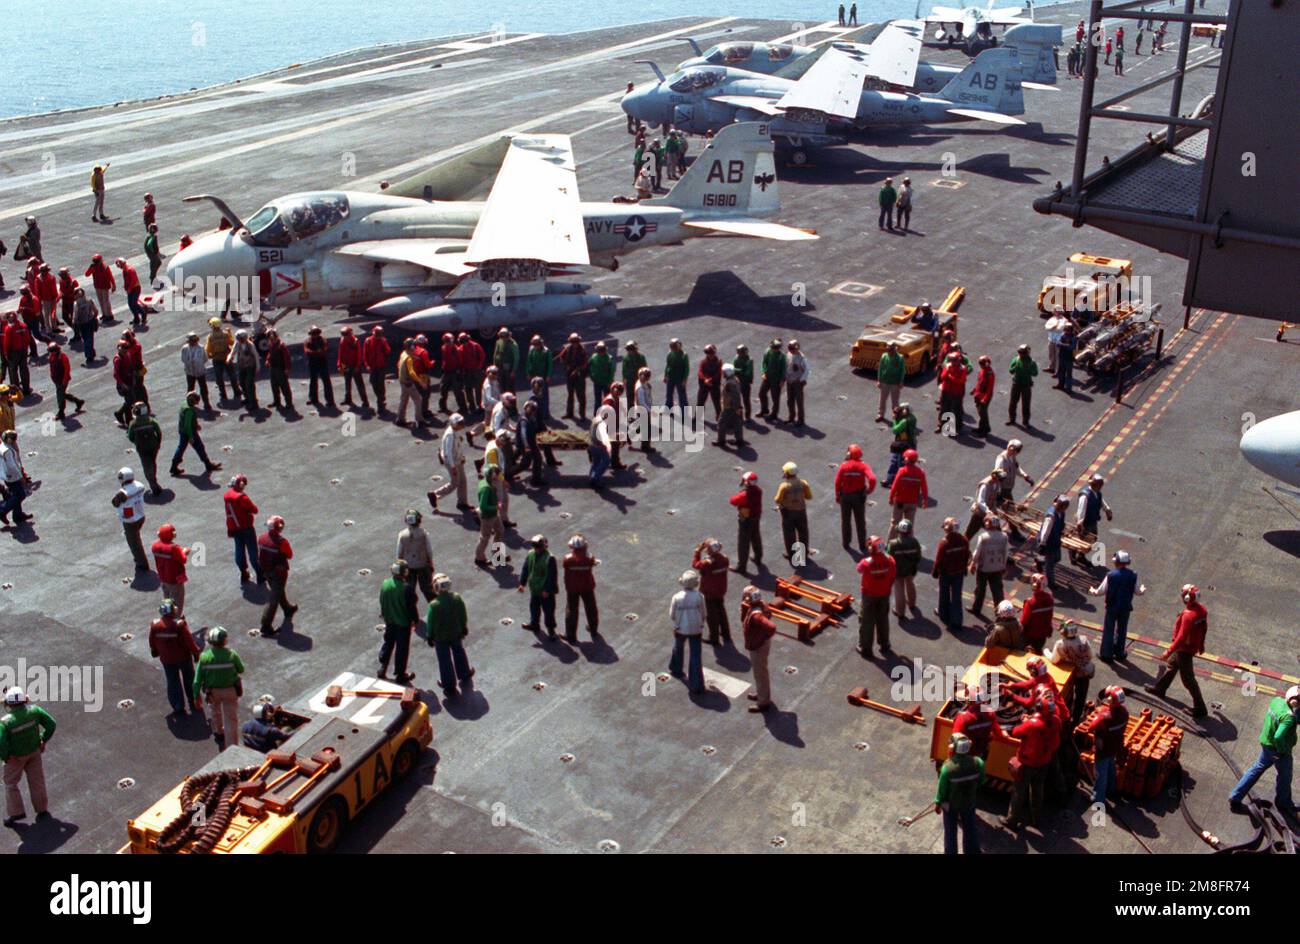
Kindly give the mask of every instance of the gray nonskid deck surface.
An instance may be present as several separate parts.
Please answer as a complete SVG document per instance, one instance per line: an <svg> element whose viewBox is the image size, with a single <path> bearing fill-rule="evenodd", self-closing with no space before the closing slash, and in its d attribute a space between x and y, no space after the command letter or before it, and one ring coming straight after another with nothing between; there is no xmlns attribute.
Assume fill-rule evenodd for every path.
<svg viewBox="0 0 1300 944"><path fill-rule="evenodd" d="M449 572L470 606L474 694L443 704L435 695L433 654L417 639L412 660L433 712L434 743L415 780L379 800L347 833L346 850L594 851L607 839L626 851L934 851L938 820L897 827L933 794L928 732L846 704L844 694L856 684L887 693L890 667L855 655L855 619L805 645L780 637L771 656L778 711L762 719L719 692L692 702L677 682L656 682L668 659L667 603L697 541L715 533L734 551L734 519L726 501L742 468L756 468L770 500L782 462L795 459L813 486L812 540L823 583L855 591L853 561L841 548L829 480L847 442L861 441L879 473L887 464L887 436L873 424L875 385L847 368L848 347L864 323L892 303L941 298L953 283L968 287L961 332L970 352L991 352L1001 370L1021 339L1042 347L1042 324L1031 306L1040 280L1077 249L1136 259L1174 321L1183 277L1179 261L1033 213L1028 203L1070 172L1079 88L1063 74L1061 91L1027 94L1028 127L1008 133L967 125L880 135L873 143L819 153L814 168L782 177L783 222L817 228L821 242L789 245L718 239L629 255L618 273L595 272L593 290L623 296L618 315L547 326L553 349L572 328L616 347L635 337L657 371L669 337L681 336L694 360L708 341L729 355L742 340L758 353L773 336L800 338L813 365L807 430L754 426L746 453L624 454L635 466L598 495L583 487L586 457L571 452L548 490L513 494L511 548L518 565L521 536L544 531L557 551L575 529L590 536L597 557L604 644L544 644L519 629L527 609L505 570L489 577L469 565L476 531L470 518L428 515L438 569ZM432 44L354 56L166 101L0 124L0 225L13 232L34 205L55 265L140 253L139 195L154 192L165 243L215 224L211 210L179 203L190 192L219 193L243 214L282 193L318 187L362 187L509 128L572 133L584 198L601 200L630 189L630 143L616 99L626 81L650 78L637 39L665 69L690 54L681 37L732 28L749 40L786 35L790 24L701 18L529 40L466 53L431 71ZM363 418L347 436L341 419L310 411L301 364L294 392L302 417L250 420L232 412L204 420L206 445L227 469L211 479L164 479L168 494L148 504L147 533L172 520L183 543L202 543L205 563L192 567L187 606L193 625L225 624L249 668L243 711L262 693L287 696L372 659L378 647L376 594L407 506L425 507L436 439ZM96 715L54 703L61 730L44 758L59 830L0 834L1 850L111 851L123 842L124 822L213 755L205 727L192 721L168 728L162 679L144 641L159 595L153 583L128 584L131 564L109 503L116 468L135 459L108 415L117 403L107 369L74 364L74 389L91 411L45 437L37 420L53 406L43 364L35 370L45 399L19 408L27 466L41 485L30 501L37 530L0 533L2 652L31 662L104 666L104 710ZM1207 588L1213 652L1295 674L1294 655L1283 626L1296 525L1235 453L1243 412L1265 417L1288 408L1283 380L1295 365L1295 346L1271 344L1269 325L1207 312L1166 348L1167 365L1139 384L1052 482L1068 487L1180 365L1179 378L1124 436L1103 471L1124 456L1106 491L1117 518L1106 540L1130 548L1149 593L1133 617L1133 632L1167 639L1183 581ZM262 514L284 514L296 553L289 595L302 606L292 630L273 640L245 635L258 622L260 591L241 593L222 524L220 493L230 472L243 471ZM1005 438L1005 379L1000 380L991 440L921 443L937 505L920 513L919 536L931 550L943 515L964 517L969 498ZM1104 390L1067 400L1040 378L1023 464L1041 476L1107 409ZM985 832L988 847L1002 851L1138 851L1122 827L1089 828L1082 794L1042 836ZM160 315L143 335L167 461L183 386L176 344L200 317ZM921 618L893 631L898 664L966 665L978 649L976 631L954 638L934 624L932 581L920 579ZM1223 809L1230 774L1206 747L1187 748L1195 813L1229 842L1247 834ZM1262 704L1227 684L1204 679L1207 696L1223 705L1211 727L1242 763L1252 755ZM876 191L883 177L908 173L917 187L913 235L886 236L875 229ZM1200 849L1171 803L1129 810L1129 821L1159 850ZM83 166L108 158L110 227L90 225ZM1131 127L1103 122L1094 127L1093 163L1131 147ZM709 669L747 681L744 652L705 650ZM310 311L281 323L295 347L311 323L333 325L342 314ZM776 515L765 522L766 564L782 575ZM906 394L929 427L932 385L913 381ZM1170 53L1129 69L1134 84L1173 64ZM1189 101L1211 90L1214 68L1188 76ZM865 301L832 290L849 281L880 287ZM1141 683L1154 664L1136 657L1120 678ZM933 186L950 154L959 188ZM1068 599L1069 610L1096 621L1093 600ZM1073 24L1078 6L1043 11L1044 18ZM872 532L888 520L880 495L868 514ZM988 824L1006 805L994 795L983 804ZM38 173L46 150L57 156L53 179ZM731 576L732 623L742 577ZM810 304L790 307L802 285ZM1226 483L1206 501L1206 481Z"/></svg>

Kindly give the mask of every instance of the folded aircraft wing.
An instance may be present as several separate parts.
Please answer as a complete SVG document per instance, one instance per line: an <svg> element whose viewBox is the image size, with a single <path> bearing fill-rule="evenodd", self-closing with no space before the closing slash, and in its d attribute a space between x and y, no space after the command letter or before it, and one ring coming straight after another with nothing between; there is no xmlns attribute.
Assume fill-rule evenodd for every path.
<svg viewBox="0 0 1300 944"><path fill-rule="evenodd" d="M777 116L781 114L777 99L750 95L718 95L710 98L710 100L738 107L750 109L771 116Z"/></svg>
<svg viewBox="0 0 1300 944"><path fill-rule="evenodd" d="M466 263L468 245L463 239L411 238L361 241L339 246L332 250L334 254L361 258L379 264L412 264L460 278L473 271L473 267Z"/></svg>
<svg viewBox="0 0 1300 944"><path fill-rule="evenodd" d="M772 239L784 241L814 240L819 238L815 232L768 221L756 219L739 217L726 219L700 219L683 221L683 225L730 235Z"/></svg>
<svg viewBox="0 0 1300 944"><path fill-rule="evenodd" d="M867 74L885 82L909 88L914 82L924 35L924 24L919 21L905 21L899 20L888 23L867 49Z"/></svg>
<svg viewBox="0 0 1300 944"><path fill-rule="evenodd" d="M513 136L470 242L466 261L471 265L502 259L536 259L555 265L589 265L589 260L584 223L580 208L575 164L569 136L553 134L522 134Z"/></svg>
<svg viewBox="0 0 1300 944"><path fill-rule="evenodd" d="M866 48L849 44L836 44L825 52L776 104L782 110L806 110L846 119L856 118L864 82L869 73Z"/></svg>
<svg viewBox="0 0 1300 944"><path fill-rule="evenodd" d="M511 136L504 136L457 155L433 167L383 188L384 194L408 198L451 201L458 200L481 199L498 173L510 145Z"/></svg>

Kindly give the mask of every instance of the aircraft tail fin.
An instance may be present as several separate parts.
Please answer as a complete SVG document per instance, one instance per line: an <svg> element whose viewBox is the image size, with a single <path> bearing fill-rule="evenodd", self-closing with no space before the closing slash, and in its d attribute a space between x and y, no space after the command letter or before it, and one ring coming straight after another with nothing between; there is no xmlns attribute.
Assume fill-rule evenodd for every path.
<svg viewBox="0 0 1300 944"><path fill-rule="evenodd" d="M1013 26L1007 29L1003 39L1003 46L1016 48L1019 54L1022 73L1022 82L1043 85L1057 85L1056 59L1053 50L1063 43L1062 26L1049 24L1027 23Z"/></svg>
<svg viewBox="0 0 1300 944"><path fill-rule="evenodd" d="M939 97L969 110L999 112L1006 115L1024 114L1024 102L1021 88L1022 72L1018 50L1012 47L1000 46L983 51L939 92Z"/></svg>
<svg viewBox="0 0 1300 944"><path fill-rule="evenodd" d="M727 125L718 132L666 195L643 202L647 204L679 208L695 218L742 216L760 218L776 213L780 207L773 142L766 122L745 122Z"/></svg>
<svg viewBox="0 0 1300 944"><path fill-rule="evenodd" d="M689 37L685 37L685 41L688 43L696 57L702 56L703 52L697 41L693 38Z"/></svg>

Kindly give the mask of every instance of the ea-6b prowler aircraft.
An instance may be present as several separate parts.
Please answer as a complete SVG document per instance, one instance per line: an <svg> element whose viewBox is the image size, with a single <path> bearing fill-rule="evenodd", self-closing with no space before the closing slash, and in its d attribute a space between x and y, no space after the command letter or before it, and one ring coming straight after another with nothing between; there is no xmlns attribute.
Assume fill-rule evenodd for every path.
<svg viewBox="0 0 1300 944"><path fill-rule="evenodd" d="M521 134L504 137L386 188L383 193L326 191L293 194L271 201L244 223L222 199L207 195L186 198L212 201L231 227L202 237L168 261L167 281L187 298L207 297L255 280L262 299L286 312L302 308L338 307L396 319L399 326L415 331L492 330L502 324L521 325L598 309L611 310L618 297L590 293L588 284L550 281L552 276L572 275L571 267L593 265L617 270L619 256L643 247L676 244L694 236L727 235L783 240L816 239L812 232L768 221L780 207L771 138L765 124L745 123L728 127L708 144L668 194L638 202L580 202L570 138L563 134ZM467 200L486 180L492 183L486 201Z"/></svg>
<svg viewBox="0 0 1300 944"><path fill-rule="evenodd" d="M621 99L624 112L651 125L670 125L694 133L717 131L736 121L768 120L773 137L781 141L794 164L806 163L809 148L845 143L851 133L874 127L935 124L975 119L1010 125L1024 124L1015 115L1023 114L1022 73L1018 49L1006 46L985 51L932 97L862 88L869 75L905 87L914 81L920 38L911 37L913 48L904 53L902 41L889 47L900 51L882 56L877 48L884 34L870 48L835 43L796 81L714 66L693 68L631 91Z"/></svg>
<svg viewBox="0 0 1300 944"><path fill-rule="evenodd" d="M922 18L918 1L915 17L938 26L935 37L938 42L946 41L950 46L960 44L971 56L998 43L992 28L996 26L1008 27L1032 22L1033 4L1029 4L1030 18L1022 16L1023 8L1019 6L1013 7L993 8L996 0L989 0L986 7L970 6L960 8L934 5L930 14Z"/></svg>

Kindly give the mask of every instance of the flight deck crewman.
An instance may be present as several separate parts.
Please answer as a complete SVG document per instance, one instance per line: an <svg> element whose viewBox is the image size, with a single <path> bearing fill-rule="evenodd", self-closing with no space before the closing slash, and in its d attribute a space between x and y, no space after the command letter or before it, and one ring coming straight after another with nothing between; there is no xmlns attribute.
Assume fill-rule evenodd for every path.
<svg viewBox="0 0 1300 944"><path fill-rule="evenodd" d="M214 625L207 633L208 646L199 657L192 688L193 704L201 708L205 693L211 708L211 721L214 739L221 751L227 746L227 734L233 737L239 731L238 718L238 701L242 694L242 682L240 677L246 669L238 654L228 647L228 634L224 627Z"/></svg>
<svg viewBox="0 0 1300 944"><path fill-rule="evenodd" d="M260 408L257 400L256 383L259 358L255 347L249 338L247 330L241 328L235 332L235 341L226 361L238 379L238 384L245 413L251 416L257 414Z"/></svg>
<svg viewBox="0 0 1300 944"><path fill-rule="evenodd" d="M739 383L743 412L743 419L746 423L752 419L752 400L751 396L754 371L754 365L747 346L743 343L736 346L736 354L732 361L732 365Z"/></svg>
<svg viewBox="0 0 1300 944"><path fill-rule="evenodd" d="M468 633L467 611L462 596L451 591L451 581L447 575L439 573L434 576L435 599L428 606L426 620L428 644L435 648L440 674L439 686L443 689L444 698L458 695L458 686L468 686L475 672L468 662L463 642Z"/></svg>
<svg viewBox="0 0 1300 944"><path fill-rule="evenodd" d="M892 184L892 178L886 178L878 194L878 199L880 210L878 225L878 229L893 231L894 227L894 208L897 198L897 193Z"/></svg>
<svg viewBox="0 0 1300 944"><path fill-rule="evenodd" d="M530 541L531 548L522 564L517 591L521 593L527 591L529 595L529 622L523 625L523 629L536 633L541 631L543 622L550 638L556 638L556 596L558 592L558 566L554 557L550 554L548 542L544 535L536 534Z"/></svg>
<svg viewBox="0 0 1300 944"><path fill-rule="evenodd" d="M115 278L110 267L104 262L102 254L96 252L92 257L91 265L85 270L84 275L91 277L93 286L98 299L101 318L106 325L114 321L111 302L111 294L117 287Z"/></svg>
<svg viewBox="0 0 1300 944"><path fill-rule="evenodd" d="M1012 382L1011 384L1007 425L1015 425L1016 404L1020 404L1022 425L1026 428L1030 428L1030 415L1033 378L1038 374L1038 366L1031 356L1029 345L1023 344L1018 347L1016 356L1010 361L1009 372Z"/></svg>
<svg viewBox="0 0 1300 944"><path fill-rule="evenodd" d="M752 471L747 471L742 476L740 483L740 490L730 498L730 504L737 509L738 533L737 548L738 558L735 569L739 573L745 573L752 549L755 565L761 568L763 551L760 524L762 508L762 491L758 483L758 476Z"/></svg>
<svg viewBox="0 0 1300 944"><path fill-rule="evenodd" d="M150 571L140 534L145 520L145 511L143 501L145 487L135 480L135 475L132 469L125 467L118 471L117 476L120 487L110 501L117 511L127 543L133 557L137 573Z"/></svg>
<svg viewBox="0 0 1300 944"><path fill-rule="evenodd" d="M1091 543L1097 540L1100 520L1103 514L1109 522L1113 519L1113 513L1111 508L1101 495L1106 480L1099 474L1093 474L1087 486L1080 490L1076 513L1076 529L1078 536ZM1078 565L1083 566L1087 564L1087 558L1075 551L1071 551L1071 560Z"/></svg>
<svg viewBox="0 0 1300 944"><path fill-rule="evenodd" d="M896 566L894 589L894 613L901 620L907 618L909 612L916 609L916 600L915 577L918 571L922 553L922 546L913 534L912 524L907 518L898 522L898 536L887 544L887 554L894 558Z"/></svg>
<svg viewBox="0 0 1300 944"><path fill-rule="evenodd" d="M721 406L717 420L717 437L714 445L725 448L728 432L733 433L736 449L744 448L746 444L743 437L744 419L744 407L741 389L741 384L733 364L722 364Z"/></svg>
<svg viewBox="0 0 1300 944"><path fill-rule="evenodd" d="M1131 556L1127 550L1117 550L1112 559L1115 566L1106 576L1098 586L1089 588L1089 594L1105 597L1105 604L1099 658L1108 663L1115 659L1126 660L1128 621L1133 608L1134 597L1144 594L1146 589L1131 568Z"/></svg>
<svg viewBox="0 0 1300 944"><path fill-rule="evenodd" d="M1175 675L1179 676L1193 700L1193 718L1205 717L1208 713L1194 670L1194 656L1203 653L1207 626L1207 610L1199 601L1199 590L1195 585L1187 584L1181 588L1181 596L1184 606L1176 620L1171 643L1161 658L1166 665L1156 682L1145 689L1148 693L1164 698Z"/></svg>
<svg viewBox="0 0 1300 944"><path fill-rule="evenodd" d="M175 543L177 531L172 523L165 523L158 529L157 538L151 547L164 598L173 602L174 610L177 616L184 615L185 585L188 580L186 569L190 549Z"/></svg>
<svg viewBox="0 0 1300 944"><path fill-rule="evenodd" d="M467 453L466 425L464 417L459 413L453 413L449 418L440 443L438 455L439 462L446 470L446 482L426 494L435 512L437 508L437 501L455 491L457 498L457 508L468 511L471 507L468 502L468 485L466 473Z"/></svg>
<svg viewBox="0 0 1300 944"><path fill-rule="evenodd" d="M335 409L334 393L329 371L329 344L320 327L313 324L309 329L308 336L304 343L304 351L306 356L310 381L308 403L318 407L322 406L318 393L318 384L324 395L325 403L331 411Z"/></svg>
<svg viewBox="0 0 1300 944"><path fill-rule="evenodd" d="M390 575L381 585L379 596L380 609L385 625L383 640L378 657L379 665L378 678L386 680L390 658L395 657L396 681L405 686L414 676L407 672L411 633L418 621L416 589L410 580L406 561L400 559L391 564Z"/></svg>
<svg viewBox="0 0 1300 944"><path fill-rule="evenodd" d="M38 821L48 818L48 802L42 760L45 745L56 731L56 722L43 708L31 705L22 687L12 686L4 692L5 714L0 717L0 760L4 763L3 778L6 794L6 816L3 826L10 827L26 817L19 785L25 774L32 804Z"/></svg>
<svg viewBox="0 0 1300 944"><path fill-rule="evenodd" d="M594 568L601 562L590 554L587 540L582 534L574 534L567 543L571 551L563 558L564 583L566 598L565 621L566 640L576 644L577 636L578 609L581 602L586 618L586 627L592 639L599 638L599 612L595 592Z"/></svg>
<svg viewBox="0 0 1300 944"><path fill-rule="evenodd" d="M266 578L270 588L270 595L262 614L261 631L263 635L274 635L278 630L272 627L278 609L282 610L286 619L291 618L299 608L287 601L286 588L290 568L289 561L293 556L292 548L283 535L286 520L278 515L273 515L266 522L266 532L259 536L257 542L259 568L262 576Z"/></svg>
<svg viewBox="0 0 1300 944"><path fill-rule="evenodd" d="M148 640L150 654L159 660L163 669L168 700L175 716L185 717L187 700L191 711L196 710L193 693L194 663L201 653L193 638L187 622L178 612L173 600L164 599L159 608L159 618L151 623Z"/></svg>
<svg viewBox="0 0 1300 944"><path fill-rule="evenodd" d="M407 562L407 578L413 588L418 587L428 601L434 597L432 582L432 550L430 536L422 527L422 514L416 509L410 508L405 511L404 519L406 526L398 534L396 559Z"/></svg>
<svg viewBox="0 0 1300 944"><path fill-rule="evenodd" d="M215 316L209 319L210 331L203 343L203 349L212 366L214 380L218 388L221 401L226 401L228 397L226 382L230 381L230 392L237 403L241 398L237 374L228 362L229 355L234 343L233 334L224 327L220 318Z"/></svg>
<svg viewBox="0 0 1300 944"><path fill-rule="evenodd" d="M364 366L370 377L371 387L375 397L377 413L382 414L387 412L386 399L386 374L388 361L391 351L390 346L385 338L382 326L377 325L372 328L371 335L363 342L362 359Z"/></svg>
<svg viewBox="0 0 1300 944"><path fill-rule="evenodd" d="M508 328L503 327L499 329L493 351L493 363L498 369L500 378L501 390L505 392L513 392L516 388L516 376L520 359L519 349Z"/></svg>
<svg viewBox="0 0 1300 944"><path fill-rule="evenodd" d="M254 707L252 719L243 726L241 733L241 739L244 745L252 749L266 753L277 748L290 737L292 732L274 725L277 709L273 703L259 703Z"/></svg>
<svg viewBox="0 0 1300 944"><path fill-rule="evenodd" d="M813 494L809 483L798 476L798 466L793 462L786 462L782 469L782 478L774 497L774 505L780 513L783 541L785 547L784 556L794 563L796 544L801 546L805 564L810 543L807 510L807 503L812 500Z"/></svg>
<svg viewBox="0 0 1300 944"><path fill-rule="evenodd" d="M957 832L960 823L964 854L979 854L981 850L978 835L976 804L978 790L984 779L984 760L972 752L972 741L966 735L954 732L949 739L949 757L940 767L934 809L942 815L944 834L944 855L957 855Z"/></svg>
<svg viewBox="0 0 1300 944"><path fill-rule="evenodd" d="M785 379L787 363L782 349L783 343L780 338L775 338L770 344L762 359L761 366L761 379L759 395L760 403L759 417L774 421L778 418L781 399L781 390ZM768 395L770 394L772 402L770 412L768 405Z"/></svg>
<svg viewBox="0 0 1300 944"><path fill-rule="evenodd" d="M877 535L871 535L867 543L867 555L858 561L856 568L861 577L860 586L862 597L859 613L859 640L856 650L862 657L869 660L874 659L873 645L878 642L882 654L889 655L892 651L889 641L889 602L896 575L896 563L885 551L883 543Z"/></svg>
<svg viewBox="0 0 1300 944"><path fill-rule="evenodd" d="M614 380L614 362L607 349L605 341L599 341L587 363L587 373L592 383L593 395L592 401L594 409L598 409Z"/></svg>
<svg viewBox="0 0 1300 944"><path fill-rule="evenodd" d="M645 355L641 353L635 340L628 340L624 346L625 351L621 365L621 371L628 408L631 409L635 404L635 390L639 379L640 369L647 366Z"/></svg>
<svg viewBox="0 0 1300 944"><path fill-rule="evenodd" d="M106 162L102 165L95 165L90 176L90 185L93 197L92 222L109 222L104 209L105 191L105 173L109 166L110 162Z"/></svg>
<svg viewBox="0 0 1300 944"><path fill-rule="evenodd" d="M898 342L892 340L888 342L886 352L882 354L877 367L877 385L879 392L879 401L876 422L885 422L884 412L886 400L890 400L893 408L898 408L902 386L906 377L905 360L900 352Z"/></svg>
<svg viewBox="0 0 1300 944"><path fill-rule="evenodd" d="M705 620L709 634L708 643L716 647L722 639L729 643L731 639L729 622L726 610L726 600L728 580L729 560L722 551L722 543L715 538L707 538L696 548L691 567L700 576L699 591L703 595L705 608Z"/></svg>
<svg viewBox="0 0 1300 944"><path fill-rule="evenodd" d="M566 345L560 352L558 359L563 367L566 379L566 408L562 418L575 420L574 409L575 399L578 407L577 420L586 423L586 382L589 360L583 345L581 336L575 332L570 334ZM594 402L599 403L600 397Z"/></svg>
<svg viewBox="0 0 1300 944"><path fill-rule="evenodd" d="M787 346L788 354L785 373L788 415L786 422L799 429L805 425L805 390L810 379L811 369L809 362L801 351L800 344L797 340L790 340Z"/></svg>
<svg viewBox="0 0 1300 944"><path fill-rule="evenodd" d="M716 345L709 343L703 349L703 356L697 366L697 386L696 407L698 411L710 399L715 407L715 421L721 412L720 397L720 388L722 369L722 360L718 357Z"/></svg>
<svg viewBox="0 0 1300 944"><path fill-rule="evenodd" d="M903 464L895 476L890 488L889 502L893 509L889 534L890 539L896 536L899 521L906 519L915 524L917 512L929 502L927 478L919 463L919 457L915 448L903 451Z"/></svg>
<svg viewBox="0 0 1300 944"><path fill-rule="evenodd" d="M265 363L269 371L273 405L274 409L281 409L283 400L283 409L291 414L296 412L288 379L291 368L291 352L275 330L269 328L267 335L269 343L265 359Z"/></svg>
<svg viewBox="0 0 1300 944"><path fill-rule="evenodd" d="M1300 686L1294 685L1287 689L1284 696L1277 696L1270 701L1259 739L1261 746L1259 757L1234 788L1230 796L1230 809L1236 813L1247 812L1242 801L1267 769L1276 765L1275 806L1293 818L1296 814L1296 807L1291 795L1291 787L1293 768L1293 753L1297 738L1297 723L1300 718Z"/></svg>
<svg viewBox="0 0 1300 944"><path fill-rule="evenodd" d="M689 374L689 356L684 352L681 340L673 337L669 343L669 350L666 356L663 378L666 389L666 406L672 410L679 399L683 412L687 406L686 382Z"/></svg>
<svg viewBox="0 0 1300 944"><path fill-rule="evenodd" d="M849 547L850 523L857 525L858 533L858 546L865 554L867 549L867 498L876 488L876 477L870 466L862 460L862 447L854 442L844 454L844 460L835 474L835 503L840 506L840 541L845 547Z"/></svg>

